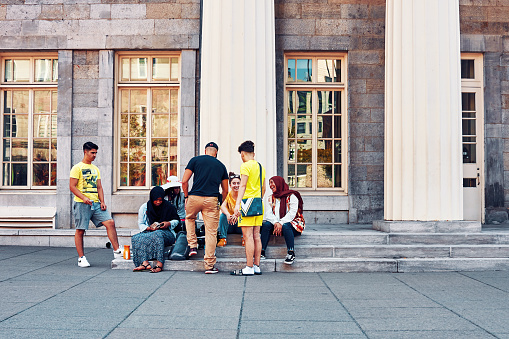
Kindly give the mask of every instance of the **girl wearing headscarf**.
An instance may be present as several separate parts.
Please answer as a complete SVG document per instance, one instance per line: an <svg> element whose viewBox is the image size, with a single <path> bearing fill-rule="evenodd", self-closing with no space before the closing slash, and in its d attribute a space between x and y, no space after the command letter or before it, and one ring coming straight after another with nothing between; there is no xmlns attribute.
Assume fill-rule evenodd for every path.
<svg viewBox="0 0 509 339"><path fill-rule="evenodd" d="M287 247L287 254L284 263L291 265L295 261L294 237L302 235L305 225L305 221L303 217L303 201L299 192L294 190L290 190L288 185L281 176L275 176L269 179L269 187L273 193L265 199L264 218L261 230L262 252L262 259L265 259L265 253L271 234L284 237Z"/></svg>
<svg viewBox="0 0 509 339"><path fill-rule="evenodd" d="M150 191L150 200L142 205L139 210L138 217L138 225L141 232L133 236L131 241L132 245L133 262L136 267L133 271L137 272L149 270L153 273L157 273L162 271L164 263L164 250L165 246L169 246L175 242L175 234L170 230L172 223L178 223L179 217L175 208L171 203L164 199L165 193L164 188L157 186ZM149 260L156 260L156 265L153 269L150 265Z"/></svg>

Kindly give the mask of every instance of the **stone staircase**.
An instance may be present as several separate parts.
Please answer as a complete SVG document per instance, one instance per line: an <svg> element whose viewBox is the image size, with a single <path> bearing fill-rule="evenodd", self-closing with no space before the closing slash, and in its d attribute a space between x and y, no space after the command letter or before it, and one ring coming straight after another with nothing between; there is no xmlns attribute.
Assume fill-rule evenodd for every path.
<svg viewBox="0 0 509 339"><path fill-rule="evenodd" d="M282 263L286 253L283 237L273 237L266 252L267 258L261 262L261 271L270 272L276 271L287 272L416 272L449 271L509 270L509 225L484 226L481 232L431 233L387 233L373 230L371 225L352 224L348 225L309 225L301 237L295 239L296 260L292 266ZM228 271L241 268L245 265L245 258L240 235L228 235L228 245L222 248L217 248L216 253L218 259L216 265L220 271ZM190 260L180 261L166 260L164 270L203 271L203 251L199 250L198 255ZM133 265L131 260L112 260L112 269L132 269Z"/></svg>

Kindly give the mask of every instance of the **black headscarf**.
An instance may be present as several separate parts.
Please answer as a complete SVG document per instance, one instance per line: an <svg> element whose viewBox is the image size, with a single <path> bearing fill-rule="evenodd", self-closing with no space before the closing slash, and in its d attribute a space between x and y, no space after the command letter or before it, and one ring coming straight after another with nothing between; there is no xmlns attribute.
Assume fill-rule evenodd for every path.
<svg viewBox="0 0 509 339"><path fill-rule="evenodd" d="M155 222L159 222L175 220L179 220L179 217L175 208L171 203L164 199L165 193L164 189L159 186L155 186L150 192L150 199L147 203L147 216L150 224ZM152 203L159 198L163 199L162 205L157 206Z"/></svg>

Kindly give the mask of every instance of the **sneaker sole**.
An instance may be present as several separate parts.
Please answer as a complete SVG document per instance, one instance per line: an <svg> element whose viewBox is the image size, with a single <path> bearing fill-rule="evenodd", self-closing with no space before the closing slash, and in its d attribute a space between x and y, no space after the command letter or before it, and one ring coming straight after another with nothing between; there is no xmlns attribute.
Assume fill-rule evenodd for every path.
<svg viewBox="0 0 509 339"><path fill-rule="evenodd" d="M284 264L291 265L293 264L293 260L292 262L288 262L284 261Z"/></svg>

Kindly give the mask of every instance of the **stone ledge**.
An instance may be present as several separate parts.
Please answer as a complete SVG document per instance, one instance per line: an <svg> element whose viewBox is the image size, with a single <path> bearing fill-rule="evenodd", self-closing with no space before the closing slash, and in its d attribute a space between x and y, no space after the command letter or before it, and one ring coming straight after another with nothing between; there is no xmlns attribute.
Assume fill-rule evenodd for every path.
<svg viewBox="0 0 509 339"><path fill-rule="evenodd" d="M374 220L372 229L388 233L480 233L482 229L481 223L477 221L396 221Z"/></svg>

